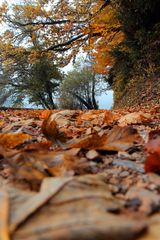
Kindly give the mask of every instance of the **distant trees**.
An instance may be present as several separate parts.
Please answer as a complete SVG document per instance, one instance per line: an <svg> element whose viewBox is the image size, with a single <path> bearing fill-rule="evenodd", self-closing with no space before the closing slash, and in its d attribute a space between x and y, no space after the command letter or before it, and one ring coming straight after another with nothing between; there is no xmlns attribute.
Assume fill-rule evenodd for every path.
<svg viewBox="0 0 160 240"><path fill-rule="evenodd" d="M20 86L24 93L25 92L29 99L29 102L44 107L42 108L54 109L57 107L56 104L55 99L57 96L59 92L59 86L62 80L62 75L60 71L54 63L44 58L39 60L35 63L32 66L29 72L27 79L24 80L24 85Z"/></svg>
<svg viewBox="0 0 160 240"><path fill-rule="evenodd" d="M56 108L55 98L58 93L59 86L62 79L62 75L56 66L52 62L45 58L44 58L36 61L36 62L29 64L25 59L21 60L12 66L7 68L1 69L1 81L0 86L2 90L1 92L0 101L1 104L4 104L7 99L11 99L9 100L12 101L12 105L16 105L22 103L23 99L28 99L30 103L35 103L33 104L45 108L53 109Z"/></svg>
<svg viewBox="0 0 160 240"><path fill-rule="evenodd" d="M95 73L95 72L90 65L84 64L84 62L80 62L72 71L68 72L66 76L65 76L60 89L61 93L60 98L60 104L62 108L81 109L98 109L98 103L95 96L99 96L103 93L102 92L106 90L106 83L104 83L102 77L99 75Z"/></svg>

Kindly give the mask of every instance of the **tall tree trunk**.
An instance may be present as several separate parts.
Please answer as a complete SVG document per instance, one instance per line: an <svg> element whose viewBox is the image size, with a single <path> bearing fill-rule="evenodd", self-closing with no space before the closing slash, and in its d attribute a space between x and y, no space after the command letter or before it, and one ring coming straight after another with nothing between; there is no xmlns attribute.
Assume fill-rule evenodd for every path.
<svg viewBox="0 0 160 240"><path fill-rule="evenodd" d="M53 100L52 93L52 88L49 82L46 82L46 89L47 91L50 104L50 108L55 109L56 107Z"/></svg>
<svg viewBox="0 0 160 240"><path fill-rule="evenodd" d="M95 76L93 76L92 81L92 101L94 108L94 109L98 109L98 105L95 98Z"/></svg>
<svg viewBox="0 0 160 240"><path fill-rule="evenodd" d="M40 92L39 94L38 92L38 97L41 103L43 103L43 104L47 109L51 109L49 105L45 99Z"/></svg>

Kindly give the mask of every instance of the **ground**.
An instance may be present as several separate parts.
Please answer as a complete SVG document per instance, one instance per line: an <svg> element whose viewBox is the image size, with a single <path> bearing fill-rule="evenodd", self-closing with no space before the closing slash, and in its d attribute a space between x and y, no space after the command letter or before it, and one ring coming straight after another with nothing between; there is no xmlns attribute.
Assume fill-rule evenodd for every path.
<svg viewBox="0 0 160 240"><path fill-rule="evenodd" d="M160 103L160 78L157 76L150 79L143 78L143 77L139 76L132 79L124 86L123 86L120 92L118 87L116 91L115 92L115 97L114 95L115 101L114 107L119 108L125 107L128 106L134 106L141 105L142 107L142 109L145 105L147 106L148 104L153 105Z"/></svg>
<svg viewBox="0 0 160 240"><path fill-rule="evenodd" d="M111 110L93 110L89 111L67 110L20 110L6 109L0 111L0 231L0 239L30 240L51 239L59 240L64 239L87 239L134 240L160 240L160 234L160 175L160 108L158 104Z"/></svg>

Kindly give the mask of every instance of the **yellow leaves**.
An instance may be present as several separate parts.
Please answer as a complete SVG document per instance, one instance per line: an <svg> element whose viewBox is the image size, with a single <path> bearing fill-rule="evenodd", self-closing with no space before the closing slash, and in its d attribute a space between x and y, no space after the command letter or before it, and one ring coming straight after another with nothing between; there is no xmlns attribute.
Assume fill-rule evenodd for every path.
<svg viewBox="0 0 160 240"><path fill-rule="evenodd" d="M31 63L35 63L37 59L38 60L39 60L41 56L41 53L35 50L31 50L29 55L28 58L28 62Z"/></svg>
<svg viewBox="0 0 160 240"><path fill-rule="evenodd" d="M28 18L34 18L38 16L40 16L44 13L42 13L41 5L39 4L31 5L33 4L24 4L26 5L22 6L22 16Z"/></svg>
<svg viewBox="0 0 160 240"><path fill-rule="evenodd" d="M7 12L8 6L7 2L3 2L0 6L0 22L3 22L4 18L3 20L3 14Z"/></svg>
<svg viewBox="0 0 160 240"><path fill-rule="evenodd" d="M89 42L89 47L86 47L86 51L92 50L94 47L94 51L92 54L96 60L96 64L94 65L94 69L99 73L107 73L107 66L113 66L115 62L115 61L111 53L114 48L122 42L124 38L124 34L121 32L120 28L121 26L116 14L115 10L110 5L102 11L99 12L92 20L90 26L90 30L91 36L98 35L98 39L97 41L97 37L92 37Z"/></svg>
<svg viewBox="0 0 160 240"><path fill-rule="evenodd" d="M0 136L0 145L1 145L6 148L13 148L27 140L32 139L32 137L30 135L22 133L12 133L14 134L6 133L5 134L1 133Z"/></svg>
<svg viewBox="0 0 160 240"><path fill-rule="evenodd" d="M14 35L12 31L7 31L9 30L5 31L4 36L4 37L8 39L12 39Z"/></svg>

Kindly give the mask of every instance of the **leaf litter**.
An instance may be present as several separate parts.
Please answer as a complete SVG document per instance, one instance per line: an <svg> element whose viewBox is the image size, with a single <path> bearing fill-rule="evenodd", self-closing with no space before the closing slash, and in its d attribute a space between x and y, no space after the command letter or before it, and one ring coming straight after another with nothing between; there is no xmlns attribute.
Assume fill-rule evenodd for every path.
<svg viewBox="0 0 160 240"><path fill-rule="evenodd" d="M16 110L10 109L0 112L0 228L0 239L5 240L14 239L18 240L61 239L115 239L158 240L160 236L158 229L160 225L160 175L160 130L159 125L160 121L159 106L151 107L153 108L140 107L124 109L79 111L71 110Z"/></svg>

